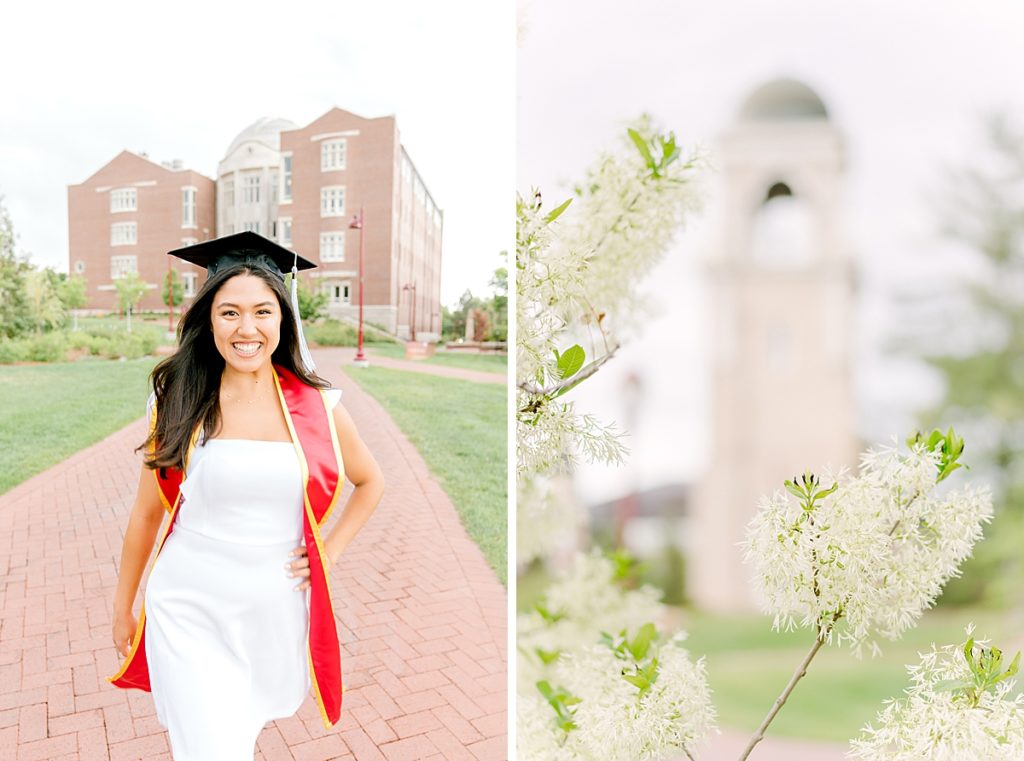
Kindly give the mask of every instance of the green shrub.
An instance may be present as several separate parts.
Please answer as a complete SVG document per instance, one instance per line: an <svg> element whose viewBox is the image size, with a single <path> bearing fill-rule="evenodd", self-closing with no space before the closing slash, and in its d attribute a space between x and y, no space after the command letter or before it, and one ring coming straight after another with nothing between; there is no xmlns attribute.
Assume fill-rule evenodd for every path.
<svg viewBox="0 0 1024 761"><path fill-rule="evenodd" d="M111 331L100 339L104 342L100 351L102 355L111 359L118 359L122 357L129 359L137 359L152 353L156 348L158 341L157 335L149 331L129 332L122 330L120 331Z"/></svg>
<svg viewBox="0 0 1024 761"><path fill-rule="evenodd" d="M16 362L25 361L27 357L27 346L25 341L21 340L0 340L0 364L11 364Z"/></svg>
<svg viewBox="0 0 1024 761"><path fill-rule="evenodd" d="M54 362L66 359L68 348L68 341L63 333L54 331L33 336L25 339L27 359L31 361L42 362Z"/></svg>
<svg viewBox="0 0 1024 761"><path fill-rule="evenodd" d="M320 346L356 346L358 341L357 329L334 319L328 319L320 324L305 327L307 338L310 342Z"/></svg>

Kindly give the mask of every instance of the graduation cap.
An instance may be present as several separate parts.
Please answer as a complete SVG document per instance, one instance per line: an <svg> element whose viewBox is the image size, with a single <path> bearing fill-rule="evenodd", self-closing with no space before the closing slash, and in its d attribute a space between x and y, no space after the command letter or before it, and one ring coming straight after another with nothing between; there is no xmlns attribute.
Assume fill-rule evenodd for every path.
<svg viewBox="0 0 1024 761"><path fill-rule="evenodd" d="M316 264L268 239L252 231L244 231L171 251L167 254L207 269L207 276L211 277L219 271L237 264L243 264L268 270L283 280L285 271L291 271L291 303L302 360L308 372L314 372L315 366L304 337L300 316L297 292L297 271L315 268Z"/></svg>
<svg viewBox="0 0 1024 761"><path fill-rule="evenodd" d="M208 276L212 276L218 271L236 264L244 264L263 267L283 278L285 272L315 268L316 264L268 239L252 231L245 231L170 251L168 255L173 256L207 269Z"/></svg>

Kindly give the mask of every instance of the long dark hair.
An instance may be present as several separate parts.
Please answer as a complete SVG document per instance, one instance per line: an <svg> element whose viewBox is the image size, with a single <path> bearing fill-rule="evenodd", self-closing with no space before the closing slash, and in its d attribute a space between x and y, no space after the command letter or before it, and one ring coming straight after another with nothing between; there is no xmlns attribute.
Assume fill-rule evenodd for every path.
<svg viewBox="0 0 1024 761"><path fill-rule="evenodd" d="M153 445L153 452L148 452L143 464L152 469L173 467L185 470L185 460L193 433L201 423L207 438L214 434L220 422L219 388L225 362L215 344L211 327L211 314L214 297L224 283L237 275L246 274L258 277L275 292L281 311L280 341L272 356L272 362L289 370L305 383L316 388L330 388L329 382L303 368L291 301L282 279L265 268L241 263L217 272L205 282L178 326L178 348L175 353L158 363L151 372L150 379L156 397L157 413L155 426L138 450Z"/></svg>

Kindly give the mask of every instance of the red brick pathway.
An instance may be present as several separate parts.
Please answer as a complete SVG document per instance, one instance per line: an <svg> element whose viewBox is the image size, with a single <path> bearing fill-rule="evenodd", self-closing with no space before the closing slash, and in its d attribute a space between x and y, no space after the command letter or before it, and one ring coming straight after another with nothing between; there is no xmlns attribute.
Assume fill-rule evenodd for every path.
<svg viewBox="0 0 1024 761"><path fill-rule="evenodd" d="M262 761L408 761L415 759L501 761L506 758L506 638L507 592L468 536L448 498L428 473L423 460L378 404L339 371L333 351L316 352L321 373L344 390L343 401L386 474L387 488L379 508L332 570L332 583L341 639L345 692L341 722L325 731L312 696L293 717L269 723L259 737L255 759ZM157 723L150 693L114 688L106 680L120 665L111 640L110 615L123 533L134 494L140 460L132 451L145 433L142 419L0 497L0 761L171 761L166 731Z"/></svg>

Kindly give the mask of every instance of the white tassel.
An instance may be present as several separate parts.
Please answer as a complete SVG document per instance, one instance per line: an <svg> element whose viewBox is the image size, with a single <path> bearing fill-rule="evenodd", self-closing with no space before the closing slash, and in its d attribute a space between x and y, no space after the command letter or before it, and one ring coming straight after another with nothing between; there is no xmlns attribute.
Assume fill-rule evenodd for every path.
<svg viewBox="0 0 1024 761"><path fill-rule="evenodd" d="M297 291L297 254L296 259L293 265L292 271L291 292L291 300L299 345L301 358L307 372L311 372L315 371L315 364L312 357L305 339L300 315Z"/></svg>

